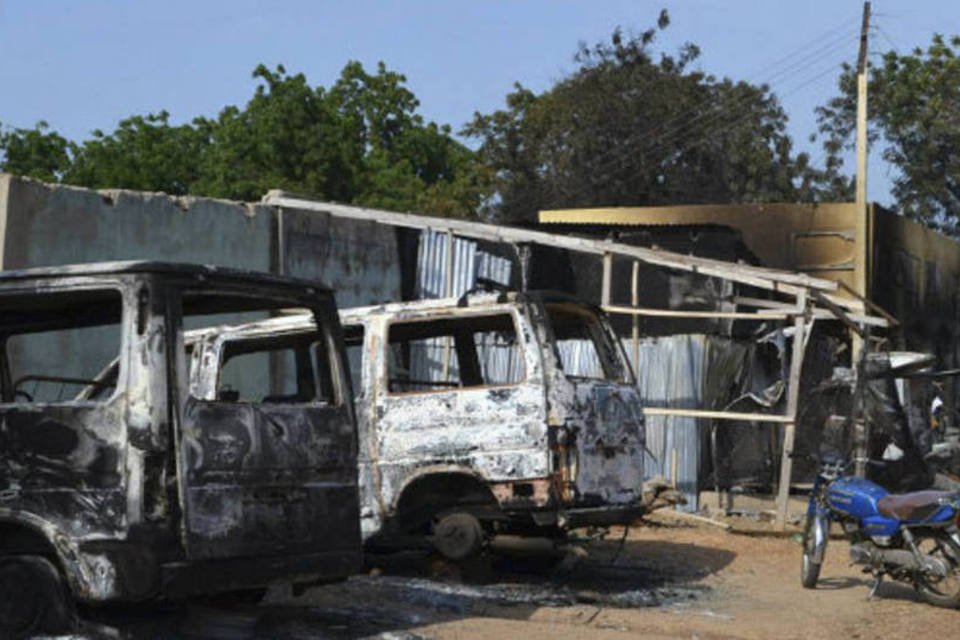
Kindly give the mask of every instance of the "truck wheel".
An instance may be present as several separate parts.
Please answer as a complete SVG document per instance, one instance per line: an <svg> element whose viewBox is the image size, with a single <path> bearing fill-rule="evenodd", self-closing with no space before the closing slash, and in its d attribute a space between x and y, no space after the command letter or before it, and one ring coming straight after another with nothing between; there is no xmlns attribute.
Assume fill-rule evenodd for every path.
<svg viewBox="0 0 960 640"><path fill-rule="evenodd" d="M461 561L479 553L483 542L483 529L476 517L466 513L459 512L447 515L441 518L434 526L433 544L436 549L445 559L456 562Z"/></svg>
<svg viewBox="0 0 960 640"><path fill-rule="evenodd" d="M40 556L11 556L0 558L0 638L24 638L37 633L61 634L76 631L76 616L73 604L56 568L49 560Z"/></svg>

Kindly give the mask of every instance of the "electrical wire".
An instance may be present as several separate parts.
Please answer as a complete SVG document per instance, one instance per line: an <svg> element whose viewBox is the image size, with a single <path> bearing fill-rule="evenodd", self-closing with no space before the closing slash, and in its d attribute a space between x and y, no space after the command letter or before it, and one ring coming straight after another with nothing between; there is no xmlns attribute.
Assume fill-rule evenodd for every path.
<svg viewBox="0 0 960 640"><path fill-rule="evenodd" d="M740 82L749 86L742 96L717 108L703 110L704 106L712 105L712 97L707 97L690 109L646 129L627 136L608 151L594 157L585 170L590 172L603 173L636 152L636 147L655 138L659 142L650 149L644 149L644 155L653 156L678 146L683 150L702 143L702 139L728 131L752 115L752 111L746 111L738 118L717 129L710 129L708 137L703 130L729 117L731 111L743 111L746 106L757 99L757 91L751 89L755 81L749 79ZM848 19L780 58L763 70L766 76L762 85L767 85L802 68L809 68L831 57L843 47L848 46L851 36L859 32L859 28L853 30ZM549 193L543 194L543 190L512 202L511 207L520 209L536 204L543 205L543 195L569 197L568 189L560 192L557 187L557 180L546 183ZM779 96L789 96L827 74L835 72L835 64L831 67L803 80L795 87ZM825 41L823 45L812 52L808 52L814 45ZM693 125L699 122L701 126L693 130ZM771 92L773 98L778 96Z"/></svg>

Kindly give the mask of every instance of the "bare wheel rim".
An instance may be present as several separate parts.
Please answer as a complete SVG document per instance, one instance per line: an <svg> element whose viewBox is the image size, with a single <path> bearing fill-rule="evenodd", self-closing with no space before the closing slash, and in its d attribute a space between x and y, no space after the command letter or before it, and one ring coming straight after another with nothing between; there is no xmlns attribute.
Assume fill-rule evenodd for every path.
<svg viewBox="0 0 960 640"><path fill-rule="evenodd" d="M814 524L811 522L806 528L803 539L803 544L804 560L812 559L815 549L815 541Z"/></svg>
<svg viewBox="0 0 960 640"><path fill-rule="evenodd" d="M933 537L925 537L917 543L918 550L925 555L929 555L946 564L952 570L944 577L926 574L921 577L926 588L936 594L950 598L957 596L960 592L960 557L958 557L958 550L949 546L946 542Z"/></svg>

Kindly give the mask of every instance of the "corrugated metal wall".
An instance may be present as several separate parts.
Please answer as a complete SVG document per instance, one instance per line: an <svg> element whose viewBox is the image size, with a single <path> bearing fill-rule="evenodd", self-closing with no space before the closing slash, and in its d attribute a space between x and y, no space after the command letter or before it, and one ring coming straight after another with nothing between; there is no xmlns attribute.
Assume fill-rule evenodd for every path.
<svg viewBox="0 0 960 640"><path fill-rule="evenodd" d="M478 250L476 242L455 238L452 243L453 257L452 265L453 269L452 296L459 297L476 286L479 277L508 286L510 282L512 264L510 260ZM450 247L449 236L445 233L426 230L421 233L418 253L415 296L419 299L426 299L447 297L447 272ZM481 366L487 380L511 380L517 377L521 364L515 346L498 343L491 336L483 335L485 344L481 348ZM446 341L442 338L420 341L411 346L411 365L410 377L415 380L438 381L443 379L444 360L447 349ZM451 348L449 369L452 378L457 379L456 355Z"/></svg>
<svg viewBox="0 0 960 640"><path fill-rule="evenodd" d="M453 243L453 296L458 297L476 286L477 278L484 278L507 286L510 282L512 264L510 260L478 250L477 242L454 238ZM416 296L419 299L447 297L446 283L449 245L449 239L446 233L427 230L421 233L419 244L416 287Z"/></svg>
<svg viewBox="0 0 960 640"><path fill-rule="evenodd" d="M633 362L644 406L667 406L681 408L722 408L733 397L739 395L743 372L750 353L750 345L722 336L692 334L640 339L639 362ZM700 465L701 448L711 421L685 417L663 416L646 416L647 454L645 458L645 476L661 475L670 480L676 479L678 487L687 498L686 511L698 510L698 481ZM633 360L632 340L626 339L623 347ZM726 384L709 384L718 379L724 380Z"/></svg>
<svg viewBox="0 0 960 640"><path fill-rule="evenodd" d="M703 407L703 388L702 379L708 338L703 335L679 335L640 340L639 361L633 363L644 404L689 408ZM697 510L700 439L698 420L693 418L660 416L646 416L647 452L644 463L646 477L661 475L670 480L676 479L677 487L687 496L687 510ZM632 358L632 341L626 341L625 348ZM675 456L677 469L673 469Z"/></svg>

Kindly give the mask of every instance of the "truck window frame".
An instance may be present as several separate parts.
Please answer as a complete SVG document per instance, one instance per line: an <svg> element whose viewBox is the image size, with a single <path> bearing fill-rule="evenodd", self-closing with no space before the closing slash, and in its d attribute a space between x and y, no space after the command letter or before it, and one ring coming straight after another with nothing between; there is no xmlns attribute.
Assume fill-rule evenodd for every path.
<svg viewBox="0 0 960 640"><path fill-rule="evenodd" d="M598 381L635 386L636 382L636 375L623 348L623 344L610 325L605 315L588 305L567 301L545 300L542 304L551 345L559 372L570 380ZM557 334L552 309L570 316L590 319L589 324L595 325L599 331L589 339L603 373L603 377L576 375L566 371L564 359L560 349L561 340ZM619 368L621 374L618 378L611 369L612 366ZM598 337L601 342L605 342L606 351L599 348L597 341Z"/></svg>
<svg viewBox="0 0 960 640"><path fill-rule="evenodd" d="M23 331L3 332L3 324L0 322L0 366L2 370L0 377L0 409L43 407L91 407L109 405L119 398L126 383L127 376L125 355L130 341L131 322L136 322L135 315L140 312L137 305L131 305L130 287L116 280L85 284L68 283L47 287L42 290L13 288L4 291L0 296L0 303L11 297L60 297L67 293L79 296L101 294L115 294L119 303L120 318L114 323L92 324L73 326L65 322L65 326L37 331ZM80 397L91 385L82 386L77 382L79 388L75 394L56 400L25 401L27 402L7 401L6 397L15 397L14 380L10 369L9 346L8 341L11 337L42 334L50 332L113 326L118 330L115 354L88 381L93 382L106 370L116 365L116 379L111 393L104 397Z"/></svg>
<svg viewBox="0 0 960 640"><path fill-rule="evenodd" d="M215 339L216 377L212 390L214 394L214 399L204 399L196 397L191 387L190 395L193 399L208 402L238 405L282 406L289 407L305 406L338 408L344 404L346 395L341 378L339 359L334 341L329 327L317 321L318 315L311 309L312 318L315 329L308 332L287 332L280 334L257 334L245 335L226 332ZM227 363L234 357L256 353L261 353L268 357L271 351L291 350L299 361L300 356L297 352L298 345L287 345L285 341L296 343L302 341L306 344L303 354L314 369L311 373L313 385L314 397L307 401L289 402L267 401L272 395L260 400L225 400L219 397L221 380ZM315 368L318 363L317 346L322 346L322 350L325 355L326 371L329 380L330 400L324 400L321 391L321 382L317 377ZM257 349L243 350L228 357L230 345L240 343L268 343L275 342L282 345L277 349ZM307 341L308 336L316 339Z"/></svg>
<svg viewBox="0 0 960 640"><path fill-rule="evenodd" d="M476 390L512 388L522 386L529 381L527 357L527 350L518 315L518 310L512 307L496 307L494 308L472 309L461 312L437 313L402 318L390 317L385 324L384 336L380 350L380 362L378 374L380 385L387 396L398 397L417 395L428 395ZM390 375L390 350L396 345L391 340L391 332L394 326L448 321L465 322L475 318L503 316L509 317L513 327L516 348L520 366L516 381L504 383L456 386L419 390L398 391L391 388ZM454 355L457 349L455 344L450 346ZM442 338L447 334L441 334L433 338Z"/></svg>

